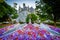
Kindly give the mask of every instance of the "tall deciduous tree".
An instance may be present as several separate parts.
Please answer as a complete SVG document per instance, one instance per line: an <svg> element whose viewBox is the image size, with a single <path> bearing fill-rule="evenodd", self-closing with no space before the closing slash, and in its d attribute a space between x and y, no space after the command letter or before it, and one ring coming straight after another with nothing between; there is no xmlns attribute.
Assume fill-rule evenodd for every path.
<svg viewBox="0 0 60 40"><path fill-rule="evenodd" d="M27 24L28 23L30 18L31 20L31 21L33 24L35 20L36 21L38 17L36 17L38 16L32 13L30 14L28 14L26 20Z"/></svg>
<svg viewBox="0 0 60 40"><path fill-rule="evenodd" d="M56 20L58 20L60 16L59 14L60 12L60 1L58 0L40 0L40 2L36 4L40 4L39 5L35 7L42 10L42 12L47 13L47 17L48 15L47 19L49 16L49 19L53 19L55 26L56 24ZM43 5L43 7L40 7L40 5Z"/></svg>
<svg viewBox="0 0 60 40"><path fill-rule="evenodd" d="M54 23L56 26L56 19L57 21L60 17L60 0L44 0L42 1L52 7L52 11L53 9L52 13L54 17Z"/></svg>
<svg viewBox="0 0 60 40"><path fill-rule="evenodd" d="M4 2L0 1L0 22L3 21L7 21L10 17L11 15L16 13L16 10L9 5L3 0L3 1Z"/></svg>
<svg viewBox="0 0 60 40"><path fill-rule="evenodd" d="M37 14L37 15L41 16L40 17L41 22L43 20L48 20L48 19L52 20L53 18L52 19L52 14L50 14L52 12L52 8L48 5L46 4L41 0L40 1L36 1L36 8L37 12L36 10ZM49 13L49 16L48 14Z"/></svg>

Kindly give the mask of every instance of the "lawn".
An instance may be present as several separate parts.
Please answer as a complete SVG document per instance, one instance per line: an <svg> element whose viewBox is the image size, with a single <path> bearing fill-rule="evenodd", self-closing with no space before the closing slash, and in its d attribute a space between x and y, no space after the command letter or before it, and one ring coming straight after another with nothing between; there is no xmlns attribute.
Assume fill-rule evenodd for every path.
<svg viewBox="0 0 60 40"><path fill-rule="evenodd" d="M0 26L0 28L3 28L5 26Z"/></svg>
<svg viewBox="0 0 60 40"><path fill-rule="evenodd" d="M60 23L56 23L56 25L59 29L60 27ZM53 25L54 27L54 23L47 23L45 24Z"/></svg>
<svg viewBox="0 0 60 40"><path fill-rule="evenodd" d="M1 28L12 25L13 24L0 24L0 28Z"/></svg>
<svg viewBox="0 0 60 40"><path fill-rule="evenodd" d="M0 28L1 28L8 26L13 24L0 24ZM45 22L46 24L53 25L54 27L54 23L49 23ZM55 25L60 28L60 24L58 23Z"/></svg>

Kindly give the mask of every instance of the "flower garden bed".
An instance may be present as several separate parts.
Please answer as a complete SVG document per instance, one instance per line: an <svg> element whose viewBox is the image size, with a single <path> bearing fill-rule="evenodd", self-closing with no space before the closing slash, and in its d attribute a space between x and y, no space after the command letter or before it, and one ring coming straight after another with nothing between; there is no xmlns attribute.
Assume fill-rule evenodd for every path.
<svg viewBox="0 0 60 40"><path fill-rule="evenodd" d="M22 29L18 29L14 32L13 33L8 35L1 38L0 39L1 40L60 40L60 36L52 35L50 34L52 33L47 31L47 30L40 28L37 26L33 26L32 24L28 24L28 25L23 27ZM57 31L53 29L56 29L50 26L52 30ZM11 27L10 25L9 29ZM58 31L56 32L59 32L60 30ZM2 31L2 30L1 29L1 31Z"/></svg>

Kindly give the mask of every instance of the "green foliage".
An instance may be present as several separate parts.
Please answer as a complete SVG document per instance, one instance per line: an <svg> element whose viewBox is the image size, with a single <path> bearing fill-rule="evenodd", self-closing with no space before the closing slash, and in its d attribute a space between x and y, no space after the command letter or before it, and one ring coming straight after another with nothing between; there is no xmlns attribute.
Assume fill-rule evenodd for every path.
<svg viewBox="0 0 60 40"><path fill-rule="evenodd" d="M3 26L0 26L0 28L3 28Z"/></svg>
<svg viewBox="0 0 60 40"><path fill-rule="evenodd" d="M0 22L3 21L7 21L8 18L9 20L9 18L13 13L15 16L16 10L9 5L4 1L2 2L0 2L0 20L1 18Z"/></svg>
<svg viewBox="0 0 60 40"><path fill-rule="evenodd" d="M29 15L27 15L26 21L28 24L29 20Z"/></svg>
<svg viewBox="0 0 60 40"><path fill-rule="evenodd" d="M60 19L60 0L43 0L43 2L52 7L52 11L53 9L52 13L54 16L54 21L57 21L55 20Z"/></svg>
<svg viewBox="0 0 60 40"><path fill-rule="evenodd" d="M36 9L39 10L37 9L41 9L41 10L43 14L47 13L47 18L54 21L54 25L56 26L56 22L59 18L60 20L60 0L41 0L36 2L37 4ZM42 7L40 6L43 5ZM38 10L38 12L39 12L39 11ZM52 15L53 15L53 16L52 17ZM40 15L40 17L41 17L41 16Z"/></svg>
<svg viewBox="0 0 60 40"><path fill-rule="evenodd" d="M43 2L50 6L52 8L52 12L51 15L52 13L54 17L53 18L54 24L56 27L56 21L60 19L60 0L43 0ZM51 10L47 11L47 13L51 12L49 11Z"/></svg>
<svg viewBox="0 0 60 40"><path fill-rule="evenodd" d="M16 19L18 16L17 12L16 14L13 14L12 19Z"/></svg>
<svg viewBox="0 0 60 40"><path fill-rule="evenodd" d="M5 0L0 0L0 4L1 3Z"/></svg>
<svg viewBox="0 0 60 40"><path fill-rule="evenodd" d="M32 23L33 22L37 20L37 16L35 14L31 13L32 14L27 15L26 22L30 22L29 21L30 18Z"/></svg>
<svg viewBox="0 0 60 40"><path fill-rule="evenodd" d="M53 19L52 12L52 7L45 3L41 0L40 1L36 1L36 8L37 12L36 10L38 16L39 16L41 21L48 20L48 19L52 20Z"/></svg>

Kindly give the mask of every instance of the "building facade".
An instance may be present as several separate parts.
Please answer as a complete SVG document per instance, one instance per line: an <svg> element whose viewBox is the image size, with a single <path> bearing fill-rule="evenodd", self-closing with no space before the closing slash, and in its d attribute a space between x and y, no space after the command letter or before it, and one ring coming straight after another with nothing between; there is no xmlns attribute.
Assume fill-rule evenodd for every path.
<svg viewBox="0 0 60 40"><path fill-rule="evenodd" d="M26 22L26 18L28 14L36 12L34 11L36 10L32 7L29 8L29 5L28 7L24 4L26 3L23 3L23 7L22 9L19 5L18 13L19 17L15 20L18 22Z"/></svg>

